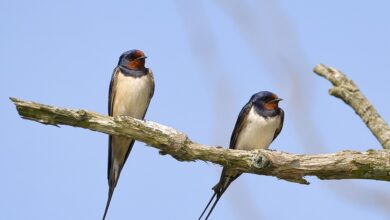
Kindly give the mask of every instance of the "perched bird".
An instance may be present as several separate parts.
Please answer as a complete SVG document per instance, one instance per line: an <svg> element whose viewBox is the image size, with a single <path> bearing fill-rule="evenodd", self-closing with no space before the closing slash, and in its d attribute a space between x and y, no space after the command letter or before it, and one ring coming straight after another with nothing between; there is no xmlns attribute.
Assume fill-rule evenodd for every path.
<svg viewBox="0 0 390 220"><path fill-rule="evenodd" d="M143 52L139 50L131 50L126 52L125 52L120 56L118 64L114 70L112 75L109 90L108 112L110 116L129 116L140 119L143 119L145 115L154 92L154 78L151 70L145 67L145 59L147 58ZM118 181L122 169L130 153L134 143L134 140L126 137L111 135L109 136L108 165L108 180L109 188L108 197L104 214L103 219L105 219L113 193Z"/></svg>
<svg viewBox="0 0 390 220"><path fill-rule="evenodd" d="M230 149L248 150L261 149L267 149L273 140L278 136L282 129L284 118L284 113L282 109L278 107L278 103L282 100L276 95L267 91L263 91L253 95L248 102L242 109L239 115L232 134L230 142ZM224 167L219 181L213 188L214 193L204 210L198 220L200 220L216 196L216 199L205 219L208 219L211 213L219 200L228 187L235 179L241 175L241 173L237 171L225 168Z"/></svg>

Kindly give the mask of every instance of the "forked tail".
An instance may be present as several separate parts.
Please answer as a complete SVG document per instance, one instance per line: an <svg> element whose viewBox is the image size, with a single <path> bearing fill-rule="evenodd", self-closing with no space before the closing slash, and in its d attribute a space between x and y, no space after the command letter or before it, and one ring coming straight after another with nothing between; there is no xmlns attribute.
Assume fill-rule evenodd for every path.
<svg viewBox="0 0 390 220"><path fill-rule="evenodd" d="M238 174L233 177L228 177L224 175L225 173L225 169L222 173L220 181L213 187L214 194L213 195L207 204L205 208L198 219L198 220L202 220L201 219L210 205L211 203L214 199L216 196L216 199L207 215L205 219L206 220L208 219L219 200L223 194L229 186L240 174Z"/></svg>
<svg viewBox="0 0 390 220"><path fill-rule="evenodd" d="M201 220L202 217L208 208L211 203L215 197L217 193L215 191L213 195L207 204L205 208L198 219L199 220Z"/></svg>
<svg viewBox="0 0 390 220"><path fill-rule="evenodd" d="M222 194L218 196L217 194L217 199L215 201L213 205L208 213L208 214L205 219L206 220L208 219L212 212L218 202L222 195Z"/></svg>
<svg viewBox="0 0 390 220"><path fill-rule="evenodd" d="M208 219L216 205L221 197L228 187L230 185L231 181L228 180L228 181L224 188L219 182L216 186L213 187L214 193L213 195L206 206L202 213L198 219L199 220L201 220L202 216L203 216L210 205L211 203L214 199L216 196L216 199L208 213L205 219L206 220Z"/></svg>

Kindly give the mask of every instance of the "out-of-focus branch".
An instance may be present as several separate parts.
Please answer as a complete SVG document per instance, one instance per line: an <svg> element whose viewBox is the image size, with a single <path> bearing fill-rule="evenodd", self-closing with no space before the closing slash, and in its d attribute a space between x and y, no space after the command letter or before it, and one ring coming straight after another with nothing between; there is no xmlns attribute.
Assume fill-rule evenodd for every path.
<svg viewBox="0 0 390 220"><path fill-rule="evenodd" d="M186 134L172 128L150 121L144 121L125 116L111 117L83 110L75 110L62 108L11 98L22 118L39 122L44 124L55 125L61 124L84 128L109 134L126 136L144 142L153 147L160 149L162 154L169 154L179 161L190 161L201 160L211 162L243 172L272 176L289 181L304 184L308 183L303 176L316 176L321 179L368 179L390 181L390 150L377 151L371 150L365 152L345 151L332 154L306 155L264 150L247 151L226 149L198 144L190 140Z"/></svg>
<svg viewBox="0 0 390 220"><path fill-rule="evenodd" d="M375 109L373 105L369 102L356 85L353 81L347 78L347 76L340 71L331 67L328 67L322 64L320 64L314 67L314 72L330 81L334 87L329 90L330 95L332 95L344 101L348 105L352 107L356 113L361 118L377 139L380 143L384 149L390 149L390 129L387 124L384 120Z"/></svg>

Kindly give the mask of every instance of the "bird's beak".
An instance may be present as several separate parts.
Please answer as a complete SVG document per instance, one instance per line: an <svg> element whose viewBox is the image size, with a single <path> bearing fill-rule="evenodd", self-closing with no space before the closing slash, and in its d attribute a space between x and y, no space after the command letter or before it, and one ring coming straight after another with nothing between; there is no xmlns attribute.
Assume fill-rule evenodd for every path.
<svg viewBox="0 0 390 220"><path fill-rule="evenodd" d="M284 99L278 98L277 99L271 100L270 103L282 101Z"/></svg>
<svg viewBox="0 0 390 220"><path fill-rule="evenodd" d="M148 57L146 56L142 56L135 59L136 60L146 59Z"/></svg>

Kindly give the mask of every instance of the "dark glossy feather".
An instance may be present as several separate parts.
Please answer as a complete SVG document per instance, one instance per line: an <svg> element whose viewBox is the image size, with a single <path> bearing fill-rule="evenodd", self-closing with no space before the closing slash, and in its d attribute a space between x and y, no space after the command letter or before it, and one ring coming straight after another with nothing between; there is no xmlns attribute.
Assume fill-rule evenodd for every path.
<svg viewBox="0 0 390 220"><path fill-rule="evenodd" d="M280 117L281 121L280 125L275 132L273 139L274 141L275 139L280 133L283 127L284 121L284 112L280 107L279 111L280 109Z"/></svg>
<svg viewBox="0 0 390 220"><path fill-rule="evenodd" d="M233 131L231 137L230 142L229 149L235 149L238 138L238 135L242 132L240 132L243 128L245 124L246 118L247 117L249 112L253 105L253 104L250 100L242 109L240 112L237 120Z"/></svg>
<svg viewBox="0 0 390 220"><path fill-rule="evenodd" d="M113 108L115 97L116 91L116 87L117 83L116 83L118 75L120 72L119 68L118 67L114 69L111 79L109 88L108 107L108 112L109 116L113 116ZM107 178L110 179L110 174L112 160L111 162L112 147L111 145L112 143L112 137L113 136L109 135L108 146L108 161Z"/></svg>

